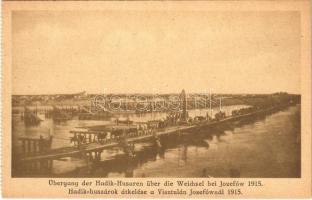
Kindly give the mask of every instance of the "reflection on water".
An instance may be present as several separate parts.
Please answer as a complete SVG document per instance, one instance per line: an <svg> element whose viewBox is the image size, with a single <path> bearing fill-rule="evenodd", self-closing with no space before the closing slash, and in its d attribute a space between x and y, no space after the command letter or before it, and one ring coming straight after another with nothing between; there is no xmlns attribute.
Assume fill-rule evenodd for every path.
<svg viewBox="0 0 312 200"><path fill-rule="evenodd" d="M37 137L37 138L41 135L46 137L53 134L52 148L56 148L63 147L71 145L69 139L72 135L71 136L69 132L75 128L78 127L97 125L102 125L111 123L115 120L110 118L110 121L83 120L74 119L64 122L56 123L50 118L45 118L45 114L39 114L39 117L44 120L37 126L25 126L24 122L21 120L21 116L14 114L13 117L13 124L12 128L13 136L13 145L15 151L19 152L21 144L18 141L18 137L22 136L33 137ZM167 114L163 112L155 112L151 113L131 114L120 114L115 117L128 117L132 120L136 122L142 122L144 121L161 119L165 118ZM211 112L207 109L196 110L189 110L189 117L200 116L206 116L207 112ZM234 106L224 106L223 109L229 116L232 110L247 107L246 105L238 105ZM211 111L213 115L219 111L217 108Z"/></svg>
<svg viewBox="0 0 312 200"><path fill-rule="evenodd" d="M161 147L157 147L153 142L144 142L135 144L135 158L130 158L123 153L122 149L117 148L106 150L102 153L100 162L91 164L80 158L70 158L54 161L52 173L44 176L89 177L210 177L300 177L300 106L298 105L265 117L242 120L221 125L212 128L189 133L181 133L176 135L164 136L160 138ZM38 134L40 129L40 134L53 134L55 138L60 138L53 141L53 148L69 145L68 136L69 138L68 130L78 126L108 123L104 122L71 120L63 124L50 124L54 123L46 119L39 127L33 128L29 128L23 127L22 122L16 117L14 121L14 127L13 134L15 139L19 134L34 135ZM163 113L154 113L154 118L162 118ZM142 120L142 116L131 115L132 119ZM206 111L192 111L199 112L205 115ZM18 149L17 141L14 148ZM152 116L143 116L145 119ZM228 108L228 111L234 108Z"/></svg>

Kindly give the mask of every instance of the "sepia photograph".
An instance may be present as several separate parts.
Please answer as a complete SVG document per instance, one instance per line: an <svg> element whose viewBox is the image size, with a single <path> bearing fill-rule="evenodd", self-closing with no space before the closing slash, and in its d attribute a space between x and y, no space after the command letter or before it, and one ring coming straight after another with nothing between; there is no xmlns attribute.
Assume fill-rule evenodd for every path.
<svg viewBox="0 0 312 200"><path fill-rule="evenodd" d="M8 156L10 180L19 183L40 181L50 188L65 187L65 195L94 194L93 188L80 188L78 180L94 180L92 187L124 187L136 190L130 194L153 195L138 192L146 187L171 185L182 188L173 192L158 189L158 195L208 195L210 186L221 187L220 191L215 190L210 194L243 195L249 195L242 188L267 189L273 180L282 181L292 180L307 184L307 167L311 170L308 158L311 133L309 126L310 112L310 69L305 68L310 49L303 51L308 45L307 33L303 25L307 22L300 3L272 3L274 9L268 9L261 4L259 9L247 9L246 4L241 8L214 3L215 7L209 7L209 2L185 3L168 2L102 2L84 4L80 7L69 3L51 2L39 4L32 1L33 7L21 3L9 4L4 9L16 7L9 11L4 26L9 26L5 32L10 46L4 52L10 52L4 74L8 83L5 93L8 101L6 118L8 124L4 146ZM208 190L195 191L196 187L205 186ZM173 185L169 180L182 179ZM115 192L102 194L120 194L117 188ZM158 178L168 182L157 183ZM184 191L182 187L194 187ZM148 183L140 185L138 180ZM273 194L278 195L278 189Z"/></svg>
<svg viewBox="0 0 312 200"><path fill-rule="evenodd" d="M300 177L300 15L296 12L229 12L187 13L149 12L125 12L15 11L12 16L12 40L13 44L12 73L13 77L12 112L12 177L18 177L294 177ZM111 19L115 19L114 24L109 23Z"/></svg>

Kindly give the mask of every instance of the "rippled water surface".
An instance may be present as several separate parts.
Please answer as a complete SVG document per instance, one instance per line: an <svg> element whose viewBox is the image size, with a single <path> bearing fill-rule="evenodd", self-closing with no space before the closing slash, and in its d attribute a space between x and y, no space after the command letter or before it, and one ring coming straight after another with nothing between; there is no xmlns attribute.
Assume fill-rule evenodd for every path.
<svg viewBox="0 0 312 200"><path fill-rule="evenodd" d="M300 106L297 105L264 117L228 123L212 128L189 133L182 133L179 135L165 136L161 138L162 148L157 147L151 142L143 142L135 145L135 150L136 154L134 158L130 158L123 153L122 149L117 148L106 150L102 153L101 162L96 164L91 164L81 158L67 158L53 162L53 171L45 176L63 176L76 177L76 176L97 177L216 177L300 177ZM72 120L62 124L55 124L50 120L46 120L38 127L26 128L16 115L13 121L14 125L13 127L14 147L17 152L20 146L17 140L19 135L35 136L53 134L56 139L53 142L53 148L68 146L69 130L78 126L102 124L110 122L96 121L86 121ZM153 118L161 118L165 116L163 113L154 113ZM206 111L192 111L194 115L205 115ZM139 122L142 117L134 114L131 118ZM230 112L234 107L229 107L226 112Z"/></svg>

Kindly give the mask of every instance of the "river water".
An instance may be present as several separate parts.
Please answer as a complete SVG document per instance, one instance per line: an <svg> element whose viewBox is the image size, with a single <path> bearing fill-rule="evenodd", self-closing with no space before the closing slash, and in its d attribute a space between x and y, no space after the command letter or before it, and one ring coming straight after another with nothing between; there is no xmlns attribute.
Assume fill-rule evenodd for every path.
<svg viewBox="0 0 312 200"><path fill-rule="evenodd" d="M54 161L52 172L39 176L64 177L262 177L300 177L300 104L264 117L238 121L224 124L213 128L177 135L161 137L161 148L157 147L151 142L143 142L135 145L135 158L130 158L124 154L122 149L117 147L103 152L100 163L92 164L81 158L66 158ZM69 131L76 127L109 123L109 121L92 121L70 120L65 123L55 124L49 119L44 120L38 127L25 127L19 116L15 115L13 119L13 147L15 151L19 151L20 145L18 141L18 136L26 136L33 137L53 135L52 149L71 145L68 139L70 136ZM160 119L165 117L165 113L149 113L139 115L129 114L130 120L141 121L153 119ZM207 110L190 110L190 116L201 115L206 115ZM230 106L222 108L229 114L234 109L246 106Z"/></svg>

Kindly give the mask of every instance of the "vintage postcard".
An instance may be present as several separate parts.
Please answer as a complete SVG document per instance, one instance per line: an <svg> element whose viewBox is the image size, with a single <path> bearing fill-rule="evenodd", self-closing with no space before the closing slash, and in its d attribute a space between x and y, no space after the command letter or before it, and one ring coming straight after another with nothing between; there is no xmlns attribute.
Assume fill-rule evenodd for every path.
<svg viewBox="0 0 312 200"><path fill-rule="evenodd" d="M3 193L4 197L125 198L181 198L190 199L203 198L311 198L311 64L310 1L242 1L2 1L2 53L2 98Z"/></svg>

